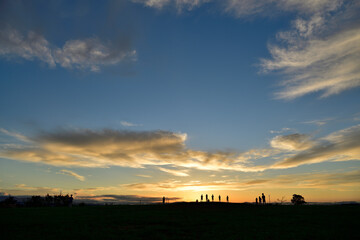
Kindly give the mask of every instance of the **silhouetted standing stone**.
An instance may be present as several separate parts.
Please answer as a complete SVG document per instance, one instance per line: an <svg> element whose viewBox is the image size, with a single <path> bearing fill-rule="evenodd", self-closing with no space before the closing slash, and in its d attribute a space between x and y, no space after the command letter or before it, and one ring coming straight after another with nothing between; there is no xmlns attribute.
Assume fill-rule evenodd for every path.
<svg viewBox="0 0 360 240"><path fill-rule="evenodd" d="M72 207L73 199L73 195L71 195L69 199L69 207Z"/></svg>
<svg viewBox="0 0 360 240"><path fill-rule="evenodd" d="M262 193L262 201L264 205L266 202L264 193Z"/></svg>

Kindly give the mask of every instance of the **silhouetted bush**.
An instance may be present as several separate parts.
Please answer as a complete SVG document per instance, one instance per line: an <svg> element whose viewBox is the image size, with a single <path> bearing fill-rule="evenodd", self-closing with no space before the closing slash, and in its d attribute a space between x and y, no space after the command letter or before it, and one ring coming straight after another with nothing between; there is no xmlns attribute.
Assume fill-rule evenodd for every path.
<svg viewBox="0 0 360 240"><path fill-rule="evenodd" d="M306 203L303 196L297 194L293 194L293 199L292 197L291 202L295 205L301 205Z"/></svg>

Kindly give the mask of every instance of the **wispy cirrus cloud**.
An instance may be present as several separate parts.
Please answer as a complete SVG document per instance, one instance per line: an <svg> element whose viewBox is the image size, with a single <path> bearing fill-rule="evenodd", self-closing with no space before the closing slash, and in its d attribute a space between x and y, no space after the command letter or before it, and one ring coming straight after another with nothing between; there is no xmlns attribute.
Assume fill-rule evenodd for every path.
<svg viewBox="0 0 360 240"><path fill-rule="evenodd" d="M343 1L341 0L281 0L227 0L222 2L226 12L230 13L237 17L248 17L252 15L259 15L272 16L277 13L286 12L298 12L302 14L311 14L321 12L334 10L340 6Z"/></svg>
<svg viewBox="0 0 360 240"><path fill-rule="evenodd" d="M64 169L62 170L61 170L57 173L62 174L74 177L80 181L85 181L85 177L78 174L73 171L68 170Z"/></svg>
<svg viewBox="0 0 360 240"><path fill-rule="evenodd" d="M200 7L208 3L213 3L218 10L229 13L236 17L247 17L251 15L260 15L258 14L268 15L283 11L290 12L294 12L294 11L308 14L310 13L334 10L342 4L342 0L267 0L133 0L131 2L143 4L144 6L158 9L162 9L165 7L174 7L181 11L184 9L190 11L197 7Z"/></svg>
<svg viewBox="0 0 360 240"><path fill-rule="evenodd" d="M268 59L261 59L262 71L267 72L276 71L282 74L285 79L280 83L281 89L275 93L276 98L289 100L312 93L321 92L321 97L327 97L360 86L360 49L359 45L360 35L359 14L360 2L352 0L348 1L338 0L229 0L222 1L216 0L202 1L198 0L134 0L132 2L141 3L148 7L160 9L170 6L177 8L180 12L184 9L191 10L209 3L218 10L238 18L248 19L258 16L272 16L286 12L298 13L291 30L277 33L278 43L269 45L269 50L272 57Z"/></svg>
<svg viewBox="0 0 360 240"><path fill-rule="evenodd" d="M359 60L360 49L359 44L360 38L359 29L357 26L356 28L344 31L324 39L312 39L302 43L297 43L286 48L281 48L277 46L270 46L270 51L274 60L263 60L263 67L268 70L280 70L290 78L283 82L284 89L276 94L277 97L283 99L293 99L311 93L322 91L321 97L327 97L344 91L352 88L360 86L360 69ZM300 47L302 45L306 46Z"/></svg>
<svg viewBox="0 0 360 240"><path fill-rule="evenodd" d="M0 128L0 132L8 136L10 136L18 140L25 142L29 142L32 141L25 136L19 133L6 130L7 129Z"/></svg>
<svg viewBox="0 0 360 240"><path fill-rule="evenodd" d="M276 97L282 99L294 99L311 93L322 92L321 96L322 98L341 93L346 90L360 86L360 49L359 45L360 39L360 26L358 23L359 18L357 13L360 8L359 2L353 1L348 1L334 13L329 15L327 11L320 12L307 17L300 17L294 21L292 30L283 32L277 33L278 44L269 44L269 50L273 59L262 59L261 64L264 71L277 71L285 76L285 80L281 82L282 89L276 93Z"/></svg>
<svg viewBox="0 0 360 240"><path fill-rule="evenodd" d="M136 51L130 48L126 45L120 45L109 42L101 42L98 38L76 39L66 41L63 47L57 47L52 44L43 36L33 31L29 31L25 36L19 31L9 26L6 27L0 30L0 56L7 59L20 58L31 61L36 60L46 63L51 67L55 67L58 65L68 69L72 69L89 70L95 72L99 71L102 66L114 65L124 61L130 60L131 61L136 60Z"/></svg>

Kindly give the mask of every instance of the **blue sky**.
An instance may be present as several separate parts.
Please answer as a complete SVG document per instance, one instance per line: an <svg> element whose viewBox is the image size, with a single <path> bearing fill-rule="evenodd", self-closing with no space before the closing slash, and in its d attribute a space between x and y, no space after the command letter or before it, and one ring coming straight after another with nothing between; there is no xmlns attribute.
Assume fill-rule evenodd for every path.
<svg viewBox="0 0 360 240"><path fill-rule="evenodd" d="M323 194L331 195L331 201L359 200L360 118L360 64L359 4L355 1L326 0L310 1L255 1L136 0L130 1L80 1L3 1L0 13L0 129L0 193L5 194L41 194L60 190L84 196L107 194L161 196L165 193L186 200L194 200L201 193L232 194L234 201L251 201L258 191L265 191L279 198L302 192L312 201L324 201Z"/></svg>

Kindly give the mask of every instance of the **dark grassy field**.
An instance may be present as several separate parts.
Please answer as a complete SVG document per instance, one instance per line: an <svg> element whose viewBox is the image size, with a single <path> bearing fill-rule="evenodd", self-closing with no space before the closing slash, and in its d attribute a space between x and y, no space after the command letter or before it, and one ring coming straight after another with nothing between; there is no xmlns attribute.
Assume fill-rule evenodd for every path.
<svg viewBox="0 0 360 240"><path fill-rule="evenodd" d="M1 239L8 239L139 239L217 239L221 240L234 239L358 239L358 233L360 225L360 205L310 206L256 206L241 204L171 204L169 205L113 206L99 206L44 208L7 208L0 209Z"/></svg>

